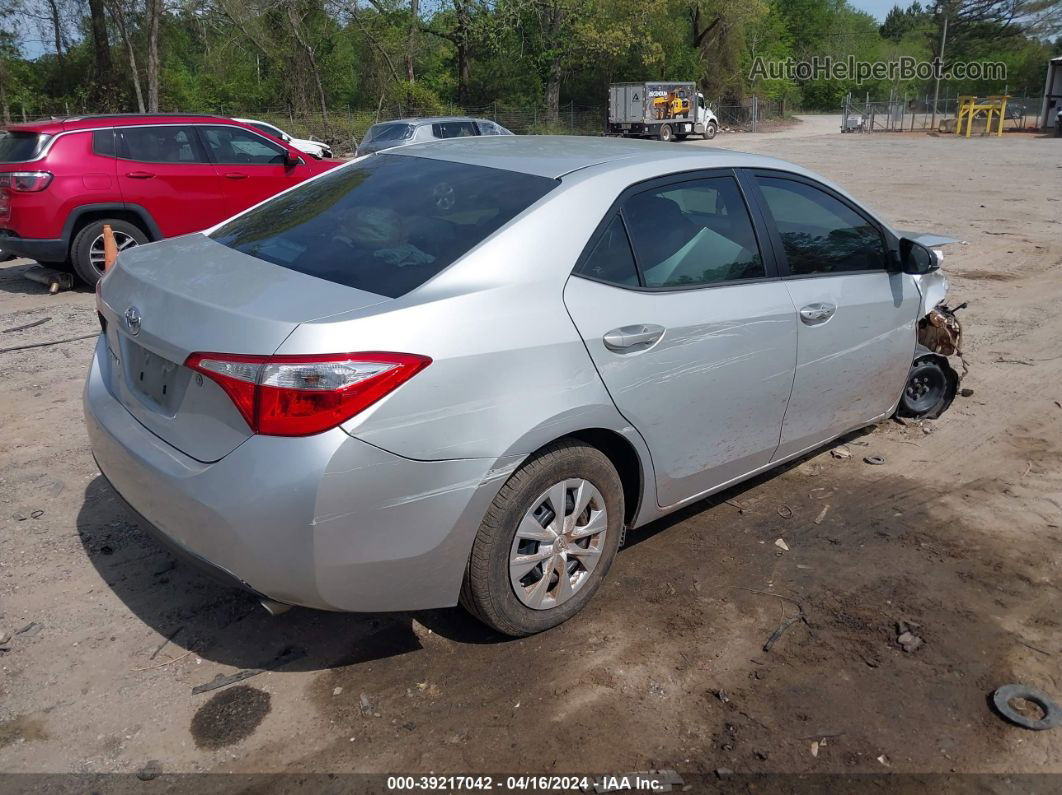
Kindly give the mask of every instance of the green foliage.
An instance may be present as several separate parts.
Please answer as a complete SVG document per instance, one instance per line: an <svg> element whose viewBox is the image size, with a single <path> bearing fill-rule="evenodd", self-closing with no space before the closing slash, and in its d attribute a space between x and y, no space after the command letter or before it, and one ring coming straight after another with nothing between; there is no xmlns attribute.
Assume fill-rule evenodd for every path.
<svg viewBox="0 0 1062 795"><path fill-rule="evenodd" d="M696 80L711 102L738 105L754 94L788 108L835 109L848 91L886 97L891 92L923 93L927 84L752 77L752 63L824 56L862 60L932 59L939 42L945 13L950 21L947 60L1001 61L1008 66L1006 83L951 81L944 88L951 93L1039 92L1047 58L1062 51L1056 28L1058 0L944 0L895 6L881 25L843 0L432 0L284 0L166 0L160 22L160 109L259 115L290 129L313 117L319 134L345 141L356 139L373 120L407 113L455 113L458 105L529 111L537 130L566 127L557 111L570 105L603 106L608 82L627 80L664 79ZM11 116L113 109L135 110L135 84L147 88L148 0L104 0L113 75L101 74L84 0L61 0L61 53L51 44L31 62L18 48L26 17L43 21L41 41L54 42L46 0L0 0L0 103ZM138 68L134 79L124 38L117 25L114 8L122 9ZM1003 13L1016 2L1027 14L1015 23Z"/></svg>

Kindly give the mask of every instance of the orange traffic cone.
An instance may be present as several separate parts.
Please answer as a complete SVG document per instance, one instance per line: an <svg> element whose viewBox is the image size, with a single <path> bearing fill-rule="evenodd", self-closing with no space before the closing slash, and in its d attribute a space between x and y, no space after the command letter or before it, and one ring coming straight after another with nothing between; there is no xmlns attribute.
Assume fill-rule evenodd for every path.
<svg viewBox="0 0 1062 795"><path fill-rule="evenodd" d="M106 223L103 228L104 252L104 271L108 272L113 265L117 257L118 253L117 247L111 226Z"/></svg>

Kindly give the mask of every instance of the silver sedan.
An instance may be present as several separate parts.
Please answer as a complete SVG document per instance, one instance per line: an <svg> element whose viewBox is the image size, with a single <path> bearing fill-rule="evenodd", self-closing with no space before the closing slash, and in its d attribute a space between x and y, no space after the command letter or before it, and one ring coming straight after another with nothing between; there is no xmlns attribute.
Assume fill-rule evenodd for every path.
<svg viewBox="0 0 1062 795"><path fill-rule="evenodd" d="M608 572L626 532L896 412L932 417L951 401L956 379L945 358L919 345L919 323L945 297L935 240L897 232L839 188L794 164L757 156L628 140L503 136L411 146L361 158L283 193L208 231L128 250L101 282L98 304L102 326L84 396L92 449L102 473L164 543L257 594L274 610L287 605L350 611L408 610L461 604L503 634L524 635L556 626L586 605Z"/></svg>

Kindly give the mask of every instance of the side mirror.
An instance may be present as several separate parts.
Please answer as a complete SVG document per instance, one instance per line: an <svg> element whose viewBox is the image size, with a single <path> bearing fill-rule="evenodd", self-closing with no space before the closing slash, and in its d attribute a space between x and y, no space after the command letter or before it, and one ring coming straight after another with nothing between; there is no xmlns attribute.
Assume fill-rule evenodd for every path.
<svg viewBox="0 0 1062 795"><path fill-rule="evenodd" d="M286 167L291 168L304 163L303 159L288 149L285 154L285 163Z"/></svg>
<svg viewBox="0 0 1062 795"><path fill-rule="evenodd" d="M900 263L903 272L912 275L926 274L939 268L940 264L938 257L934 251L918 242L905 238L900 241Z"/></svg>

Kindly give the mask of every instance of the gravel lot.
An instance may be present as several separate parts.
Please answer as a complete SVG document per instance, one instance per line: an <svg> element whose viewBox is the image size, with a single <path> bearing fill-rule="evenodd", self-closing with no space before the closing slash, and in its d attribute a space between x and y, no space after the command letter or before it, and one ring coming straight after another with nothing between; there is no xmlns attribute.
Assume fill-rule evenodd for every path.
<svg viewBox="0 0 1062 795"><path fill-rule="evenodd" d="M163 771L594 772L674 768L684 774L725 768L740 772L1062 772L1062 731L1032 732L1006 725L987 707L986 696L998 685L1022 681L1062 699L1062 465L1062 193L1062 141L1027 135L965 140L921 135L840 135L836 117L818 117L776 134L721 135L712 145L769 153L806 165L843 184L903 228L949 233L964 240L945 257L953 304L965 300L970 389L940 421L904 426L891 421L847 442L854 456L842 461L826 451L676 514L632 536L596 599L582 616L545 635L512 642L493 636L457 609L409 615L339 615L299 609L271 619L253 601L177 564L142 533L97 472L83 431L80 394L93 343L89 340L0 353L0 631L12 635L0 655L0 770L11 772L133 772L154 759ZM85 289L53 295L23 277L25 260L0 264L0 330L49 319L25 330L0 333L0 349L93 333L93 294ZM265 666L288 649L287 664L231 687L193 696L192 687L241 669ZM802 605L808 624L795 623L766 654L763 643L796 606ZM925 645L908 653L897 643L897 621L912 623ZM883 467L863 464L867 455L884 456Z"/></svg>

